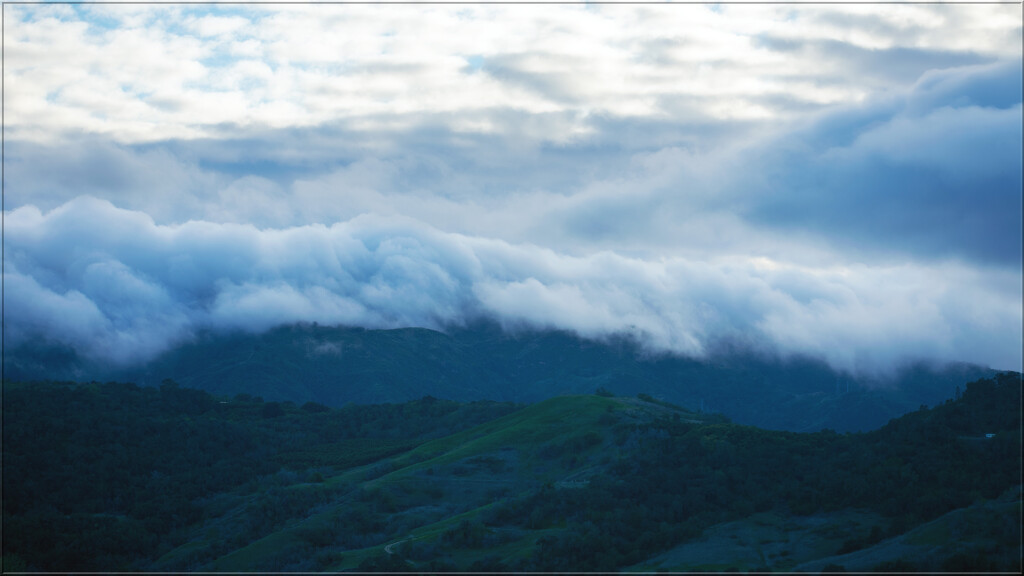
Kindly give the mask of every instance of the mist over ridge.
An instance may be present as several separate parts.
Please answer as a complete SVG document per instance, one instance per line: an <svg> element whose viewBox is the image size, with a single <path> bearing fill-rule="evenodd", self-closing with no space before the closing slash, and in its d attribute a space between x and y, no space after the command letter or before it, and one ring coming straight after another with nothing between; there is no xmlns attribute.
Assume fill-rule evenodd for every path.
<svg viewBox="0 0 1024 576"><path fill-rule="evenodd" d="M173 348L145 363L119 367L79 356L73 349L31 342L7 352L6 373L11 380L32 381L128 382L156 388L171 382L225 397L258 397L270 402L289 402L299 406L311 401L331 406L402 403L428 397L466 402L493 401L529 404L564 395L599 394L656 399L701 412L722 414L739 424L800 432L830 429L841 432L869 431L923 405L936 406L956 396L969 382L996 374L993 370L967 363L906 362L883 373L852 374L834 369L821 359L795 353L784 359L742 341L726 340L715 342L701 359L653 349L629 335L618 334L598 339L585 338L565 330L503 327L494 321L481 320L439 331L423 328L370 329L302 323L279 326L260 333L204 330L192 341Z"/></svg>
<svg viewBox="0 0 1024 576"><path fill-rule="evenodd" d="M757 259L690 260L682 258L646 260L603 251L580 258L540 247L447 233L407 219L364 216L330 226L310 225L279 229L195 221L172 226L155 224L145 213L118 208L106 201L83 196L47 213L26 206L7 214L7 334L12 346L35 336L72 347L84 356L123 365L148 360L203 329L262 331L285 323L306 322L375 328L456 326L487 318L504 325L567 330L591 339L627 333L649 348L700 358L716 340L736 339L786 355L796 353L822 357L839 369L884 371L908 359L932 358L1004 366L1014 362L1013 343L997 337L1020 318L1002 316L1015 295L990 287L1001 271L977 271L957 264L809 269Z"/></svg>

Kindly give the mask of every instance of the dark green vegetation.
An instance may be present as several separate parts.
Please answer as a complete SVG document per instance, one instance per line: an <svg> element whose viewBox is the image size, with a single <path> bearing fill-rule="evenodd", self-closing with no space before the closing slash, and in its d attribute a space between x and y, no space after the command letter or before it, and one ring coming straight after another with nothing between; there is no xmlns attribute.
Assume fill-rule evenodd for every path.
<svg viewBox="0 0 1024 576"><path fill-rule="evenodd" d="M509 333L493 325L451 329L447 334L424 329L372 330L308 325L283 326L262 334L206 334L137 369L114 371L88 365L71 351L49 348L39 343L7 351L6 376L13 379L130 381L154 386L166 378L216 394L250 393L269 400L302 403L312 399L325 404L405 402L427 395L460 401L487 400L529 403L564 394L589 394L601 389L626 397L642 393L695 410L723 413L736 422L772 429L796 431L863 431L878 428L892 418L951 397L968 382L993 375L993 371L970 365L952 365L941 368L910 364L889 379L875 381L838 374L822 362L802 357L781 361L723 345L705 361L648 352L624 337L598 342L555 331Z"/></svg>
<svg viewBox="0 0 1024 576"><path fill-rule="evenodd" d="M167 381L158 388L129 384L5 383L3 390L3 503L4 553L13 552L38 568L96 570L146 568L156 557L189 541L191 529L210 515L240 506L238 521L219 545L246 542L278 528L283 522L330 498L333 488L323 485L323 476L409 450L417 445L514 411L514 405L488 402L465 404L426 398L411 403L330 409L312 402L299 407L289 403L279 404L244 395L223 399ZM310 484L311 489L293 490L296 482Z"/></svg>
<svg viewBox="0 0 1024 576"><path fill-rule="evenodd" d="M486 402L463 404L427 398L403 404L327 408L322 405L265 402L249 396L219 397L166 382L157 389L124 384L5 383L3 391L3 550L5 565L38 570L451 570L790 569L1016 570L1020 568L1021 375L1006 373L969 384L960 399L910 413L869 434L771 432L641 398L601 395L558 397L524 407Z"/></svg>

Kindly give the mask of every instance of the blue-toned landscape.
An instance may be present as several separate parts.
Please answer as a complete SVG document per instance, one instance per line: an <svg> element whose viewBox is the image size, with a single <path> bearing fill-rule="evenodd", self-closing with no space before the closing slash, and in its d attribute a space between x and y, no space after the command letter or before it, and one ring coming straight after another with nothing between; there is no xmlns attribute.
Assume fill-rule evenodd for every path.
<svg viewBox="0 0 1024 576"><path fill-rule="evenodd" d="M415 4L313 4L40 3L3 5L3 572L21 572L1019 572L1021 567L1022 214L1022 16L1020 3L936 4Z"/></svg>

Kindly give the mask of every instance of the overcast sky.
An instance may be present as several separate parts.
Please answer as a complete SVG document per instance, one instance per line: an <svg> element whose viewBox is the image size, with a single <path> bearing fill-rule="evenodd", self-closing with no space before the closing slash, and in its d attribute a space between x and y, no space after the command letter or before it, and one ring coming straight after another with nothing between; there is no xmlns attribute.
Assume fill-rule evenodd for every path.
<svg viewBox="0 0 1024 576"><path fill-rule="evenodd" d="M974 362L1000 369L1022 369L1021 159L1022 155L1021 4L999 5L153 5L4 5L4 282L7 345L38 337L72 346L88 357L122 363L143 361L207 328L258 330L297 321L377 327L421 326L440 328L489 317L512 329L557 327L595 338L626 332L655 349L701 357L725 338L784 355L813 354L846 371L883 371L917 358Z"/></svg>

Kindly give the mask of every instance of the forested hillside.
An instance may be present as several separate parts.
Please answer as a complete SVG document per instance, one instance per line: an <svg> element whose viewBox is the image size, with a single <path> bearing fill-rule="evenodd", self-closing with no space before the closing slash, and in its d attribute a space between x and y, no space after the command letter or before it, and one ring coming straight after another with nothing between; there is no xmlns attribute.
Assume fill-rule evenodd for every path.
<svg viewBox="0 0 1024 576"><path fill-rule="evenodd" d="M952 398L967 382L995 373L977 366L911 364L885 377L857 377L834 371L821 361L799 356L783 360L752 353L741 346L721 347L702 360L650 352L627 338L593 341L560 331L508 332L489 324L438 332L424 329L374 330L301 324L281 327L262 334L206 334L142 366L115 370L87 363L70 352L39 345L23 347L8 354L7 375L16 379L118 380L155 385L168 378L216 394L253 394L272 401L317 402L337 407L349 402L368 404L411 401L426 395L458 401L481 400L535 402L562 394L587 394L603 388L620 395L648 394L692 409L724 413L736 422L765 428L795 431L863 431L878 428L893 417Z"/></svg>
<svg viewBox="0 0 1024 576"><path fill-rule="evenodd" d="M5 383L3 391L4 551L30 560L29 565L42 569L119 570L144 569L159 555L188 541L188 529L222 505L259 495L231 537L242 541L256 537L328 497L329 489L300 494L281 490L294 482L322 481L322 474L363 464L404 451L431 438L447 435L515 410L512 404L484 402L462 404L430 398L403 404L360 406L332 409L313 402L302 404L267 402L252 396L218 397L168 381L157 388L129 384Z"/></svg>
<svg viewBox="0 0 1024 576"><path fill-rule="evenodd" d="M407 403L330 408L323 405L268 402L252 396L218 397L168 381L157 388L128 384L4 383L3 393L3 568L43 570L479 570L746 569L788 570L808 562L856 569L1015 570L1020 568L1021 375L1005 373L968 384L960 398L913 412L867 434L772 432L732 423L720 416L692 412L642 394L641 398L601 395L560 397L524 407L494 402L459 403L428 398ZM694 559L690 544L733 534L730 547L700 546L717 557Z"/></svg>

